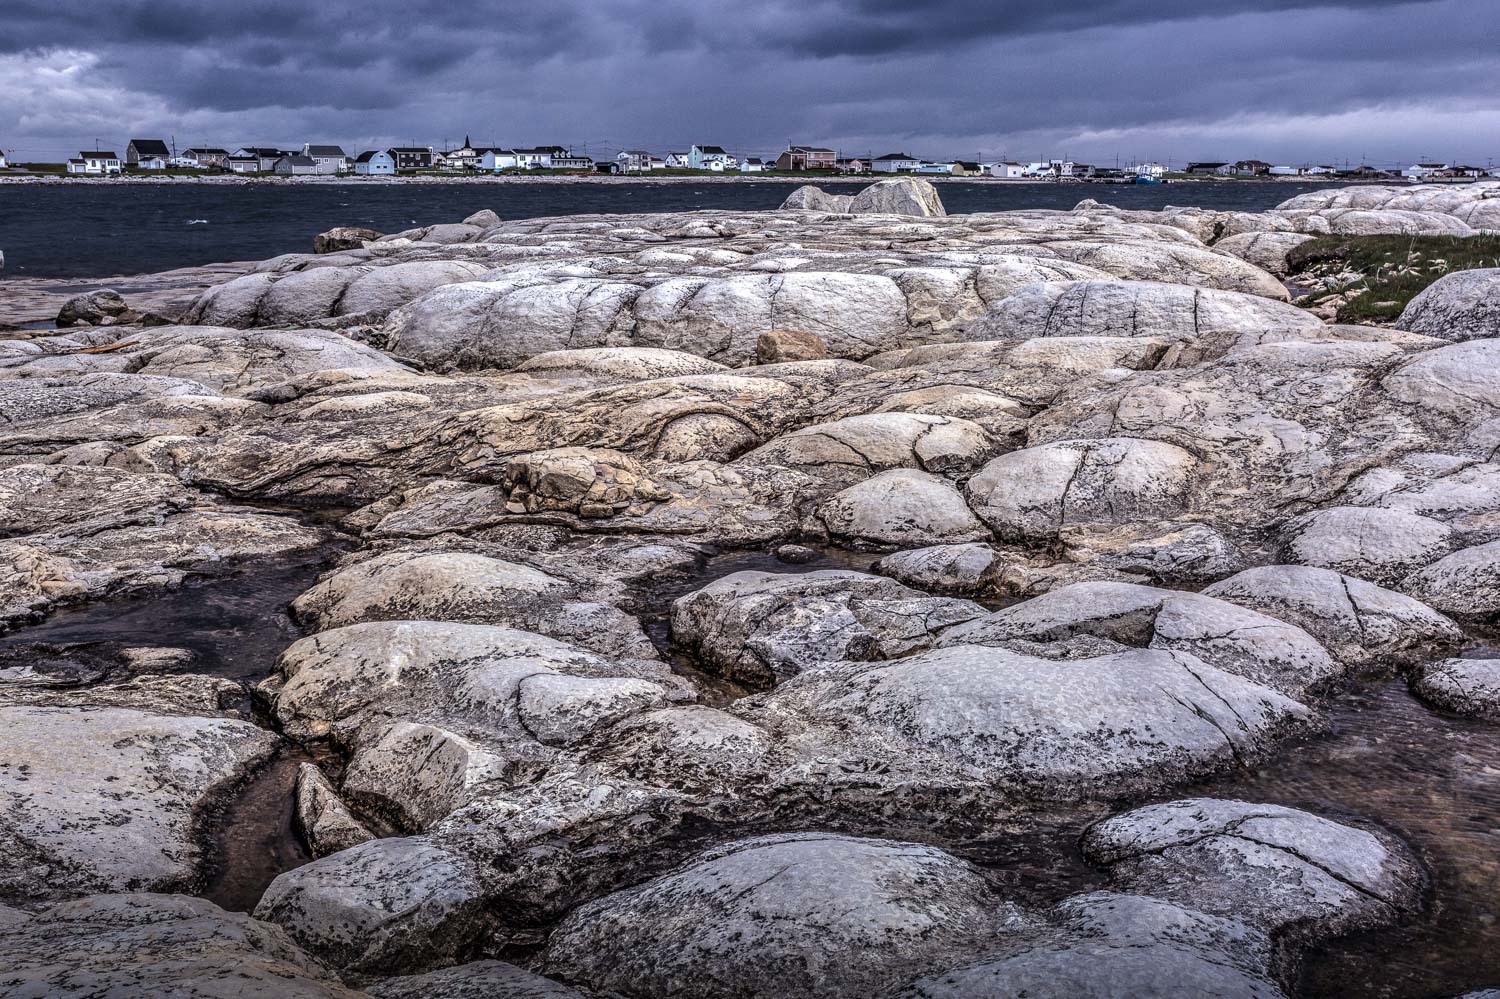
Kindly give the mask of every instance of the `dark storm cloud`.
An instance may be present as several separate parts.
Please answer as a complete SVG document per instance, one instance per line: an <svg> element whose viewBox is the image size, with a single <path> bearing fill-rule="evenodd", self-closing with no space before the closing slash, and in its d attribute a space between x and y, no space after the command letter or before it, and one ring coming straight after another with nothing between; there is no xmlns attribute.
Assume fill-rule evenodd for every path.
<svg viewBox="0 0 1500 999"><path fill-rule="evenodd" d="M1455 0L1038 0L761 0L528 0L524 3L438 0L363 0L357 4L294 0L101 0L93 4L0 0L0 109L0 144L66 149L106 128L176 134L219 143L288 141L302 134L357 144L475 134L475 140L673 147L709 140L760 155L789 140L828 142L850 150L908 145L927 155L1063 152L1083 157L1193 155L1331 156L1339 150L1395 158L1441 142L1473 159L1494 153L1490 114L1500 114L1500 4Z"/></svg>

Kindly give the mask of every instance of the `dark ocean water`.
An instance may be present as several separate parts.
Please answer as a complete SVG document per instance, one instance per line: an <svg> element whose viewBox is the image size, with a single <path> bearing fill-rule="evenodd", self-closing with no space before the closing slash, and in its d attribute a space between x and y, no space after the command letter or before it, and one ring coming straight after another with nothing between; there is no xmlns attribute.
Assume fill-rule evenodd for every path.
<svg viewBox="0 0 1500 999"><path fill-rule="evenodd" d="M0 185L0 247L6 262L0 277L97 277L146 273L217 262L262 259L288 252L308 251L314 234L339 225L365 226L384 232L461 219L486 207L509 219L592 213L637 213L702 209L761 210L777 208L794 187L785 183L704 183L654 184L549 183L545 184L336 184L274 185L164 184ZM942 199L951 213L1029 209L1068 209L1088 197L1123 208L1155 210L1170 204L1263 212L1296 194L1333 185L1245 183L1154 185L945 184L939 185ZM836 191L856 190L848 185L830 186Z"/></svg>

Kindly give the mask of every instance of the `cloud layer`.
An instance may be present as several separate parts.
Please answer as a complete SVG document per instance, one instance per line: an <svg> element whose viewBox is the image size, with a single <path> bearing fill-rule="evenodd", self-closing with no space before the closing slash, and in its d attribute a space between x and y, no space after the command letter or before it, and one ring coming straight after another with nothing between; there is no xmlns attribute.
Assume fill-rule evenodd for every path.
<svg viewBox="0 0 1500 999"><path fill-rule="evenodd" d="M97 5L7 0L0 34L0 144L21 159L60 159L96 141L119 147L132 135L175 136L179 146L339 142L357 148L412 141L442 145L470 133L477 143L586 145L596 155L629 145L664 151L710 141L750 155L773 153L790 141L824 143L854 154L904 149L920 155L1160 159L1257 157L1295 162L1359 159L1385 163L1430 156L1483 162L1499 154L1500 5L1469 0L1023 0L767 0L753 5L716 0L365 1L355 4L276 0L102 0Z"/></svg>

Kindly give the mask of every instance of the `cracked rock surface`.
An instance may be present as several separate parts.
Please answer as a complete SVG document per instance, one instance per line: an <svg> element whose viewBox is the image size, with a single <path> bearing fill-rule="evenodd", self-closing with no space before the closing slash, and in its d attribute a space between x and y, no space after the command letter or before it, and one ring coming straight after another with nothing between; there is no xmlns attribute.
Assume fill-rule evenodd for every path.
<svg viewBox="0 0 1500 999"><path fill-rule="evenodd" d="M0 353L0 995L667 997L1316 996L1471 993L1499 977L1488 830L1500 827L1500 680L1491 657L1500 602L1500 352L1481 272L1449 276L1413 302L1401 330L1332 325L1293 305L1279 275L1293 246L1318 233L1496 231L1500 185L1355 187L1304 194L1269 212L1110 208L948 215L926 184L900 177L855 195L796 190L783 209L507 219L490 210L385 236L350 234L225 275L169 326L133 322L8 333Z"/></svg>

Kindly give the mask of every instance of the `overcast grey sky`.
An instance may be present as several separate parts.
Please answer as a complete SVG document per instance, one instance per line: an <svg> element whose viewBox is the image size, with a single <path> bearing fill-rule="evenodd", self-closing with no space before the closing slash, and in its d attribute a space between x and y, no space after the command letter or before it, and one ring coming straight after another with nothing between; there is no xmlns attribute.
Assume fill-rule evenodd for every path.
<svg viewBox="0 0 1500 999"><path fill-rule="evenodd" d="M351 150L398 143L455 144L468 132L476 143L586 145L596 155L630 145L663 152L701 141L751 155L775 153L789 141L830 145L848 154L902 150L925 156L1160 160L1260 158L1281 162L1500 158L1500 2L1491 0L911 0L364 0L0 0L0 146L21 159L61 159L96 142L121 147L130 136L174 138L179 146L339 142Z"/></svg>

